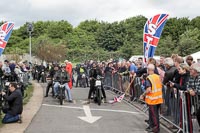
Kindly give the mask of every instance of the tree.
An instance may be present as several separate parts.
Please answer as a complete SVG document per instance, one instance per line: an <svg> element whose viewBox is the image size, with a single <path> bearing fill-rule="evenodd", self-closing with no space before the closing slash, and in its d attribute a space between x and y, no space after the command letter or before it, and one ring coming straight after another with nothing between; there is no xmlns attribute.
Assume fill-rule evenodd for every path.
<svg viewBox="0 0 200 133"><path fill-rule="evenodd" d="M48 37L53 38L53 39L57 38L61 39L65 37L66 35L67 34L72 32L72 25L70 24L66 21L62 20L63 21L54 21L50 22L49 27L48 25L47 31Z"/></svg>
<svg viewBox="0 0 200 133"><path fill-rule="evenodd" d="M103 48L108 51L116 51L119 47L123 45L123 38L122 29L121 31L122 27L116 22L115 22L111 24L104 23L104 25L100 27L100 28L97 33L96 40L98 45Z"/></svg>
<svg viewBox="0 0 200 133"><path fill-rule="evenodd" d="M32 37L35 37L36 38L40 36L41 35L47 34L47 30L50 25L51 22L49 21L44 22L42 21L38 21L35 23L33 23L33 28L34 28L32 33Z"/></svg>
<svg viewBox="0 0 200 133"><path fill-rule="evenodd" d="M48 62L52 62L54 61L59 62L64 60L66 56L66 51L65 46L61 45L45 44L45 43L39 46L37 51L36 52L36 56L43 60Z"/></svg>
<svg viewBox="0 0 200 133"><path fill-rule="evenodd" d="M156 55L160 55L169 56L167 57L171 56L172 53L178 53L178 50L175 44L175 41L173 41L171 36L167 36L164 38L165 37L161 37L155 53Z"/></svg>
<svg viewBox="0 0 200 133"><path fill-rule="evenodd" d="M180 37L180 41L178 47L179 52L181 56L185 56L198 51L200 50L200 33L199 35L200 30L196 28L195 29L191 29L184 32Z"/></svg>

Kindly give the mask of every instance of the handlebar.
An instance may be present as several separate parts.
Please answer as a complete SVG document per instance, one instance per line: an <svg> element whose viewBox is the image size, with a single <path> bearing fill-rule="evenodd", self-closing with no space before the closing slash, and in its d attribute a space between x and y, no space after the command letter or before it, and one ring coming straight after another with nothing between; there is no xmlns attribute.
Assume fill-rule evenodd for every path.
<svg viewBox="0 0 200 133"><path fill-rule="evenodd" d="M101 76L97 76L97 78L91 77L89 78L96 80L101 80L105 78Z"/></svg>
<svg viewBox="0 0 200 133"><path fill-rule="evenodd" d="M66 83L70 81L67 80L61 80L63 81L57 80L53 80L53 82Z"/></svg>

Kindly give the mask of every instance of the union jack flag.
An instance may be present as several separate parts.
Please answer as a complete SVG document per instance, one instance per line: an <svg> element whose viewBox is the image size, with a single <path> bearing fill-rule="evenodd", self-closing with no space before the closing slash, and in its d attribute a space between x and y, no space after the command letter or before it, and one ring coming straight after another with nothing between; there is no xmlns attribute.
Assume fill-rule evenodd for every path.
<svg viewBox="0 0 200 133"><path fill-rule="evenodd" d="M159 14L157 15L156 15L148 20L147 21L144 27L143 44L144 59L145 63L149 57L153 57L157 46L163 29L167 19L169 15L167 14Z"/></svg>
<svg viewBox="0 0 200 133"><path fill-rule="evenodd" d="M121 102L122 101L125 95L125 93L123 94L122 95L118 97L119 96L114 97L114 99L109 101L109 103L114 104L112 103Z"/></svg>
<svg viewBox="0 0 200 133"><path fill-rule="evenodd" d="M14 23L11 22L7 22L3 24L0 28L0 56L1 56L4 50L9 39L11 34L14 27Z"/></svg>

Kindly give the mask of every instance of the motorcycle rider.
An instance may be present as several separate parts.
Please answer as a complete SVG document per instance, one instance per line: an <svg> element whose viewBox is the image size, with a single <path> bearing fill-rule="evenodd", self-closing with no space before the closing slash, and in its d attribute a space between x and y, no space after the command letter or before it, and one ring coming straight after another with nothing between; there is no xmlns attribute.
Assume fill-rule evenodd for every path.
<svg viewBox="0 0 200 133"><path fill-rule="evenodd" d="M53 78L55 74L59 69L58 65L56 64L52 67L51 68L49 71L49 76L46 78L49 78L50 81L48 83L46 89L46 93L45 97L48 97L48 95L50 87L52 87L52 94L53 92L52 96L54 97L53 83Z"/></svg>
<svg viewBox="0 0 200 133"><path fill-rule="evenodd" d="M37 69L38 71L38 80L37 78L38 82L38 84L42 76L43 71L45 74L45 67L42 62L40 66L39 65Z"/></svg>
<svg viewBox="0 0 200 133"><path fill-rule="evenodd" d="M76 69L78 77L77 75L76 86L77 88L79 83L80 85L80 81L81 79L83 74L85 74L87 75L86 71L87 73L86 69L83 64L79 64L81 65L78 65ZM88 85L87 84L87 86L88 86Z"/></svg>
<svg viewBox="0 0 200 133"><path fill-rule="evenodd" d="M67 65L63 64L61 66L61 70L59 70L56 72L54 76L54 80L56 81L54 85L54 91L56 98L58 95L58 86L60 81L61 83L61 81L65 84L65 88L67 92L68 100L68 102L73 102L72 100L71 91L68 85L69 80L70 82L70 77L69 73L65 70L66 66Z"/></svg>
<svg viewBox="0 0 200 133"><path fill-rule="evenodd" d="M91 100L91 96L95 91L95 80L99 74L99 76L102 76L102 72L101 71L95 62L92 64L92 67L90 71L89 72L90 86L90 88L88 96L88 104L89 104ZM104 88L103 90L103 85L102 88L102 92L104 100L105 103L106 101L106 96Z"/></svg>

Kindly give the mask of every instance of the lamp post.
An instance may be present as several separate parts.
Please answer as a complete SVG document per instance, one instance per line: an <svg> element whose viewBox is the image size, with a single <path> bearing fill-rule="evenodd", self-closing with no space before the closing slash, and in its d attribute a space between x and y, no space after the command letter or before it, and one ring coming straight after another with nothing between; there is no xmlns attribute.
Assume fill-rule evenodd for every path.
<svg viewBox="0 0 200 133"><path fill-rule="evenodd" d="M27 28L28 33L29 31L29 54L30 58L29 56L29 62L31 63L32 62L31 51L31 34L33 31L33 27L32 23L28 23Z"/></svg>

